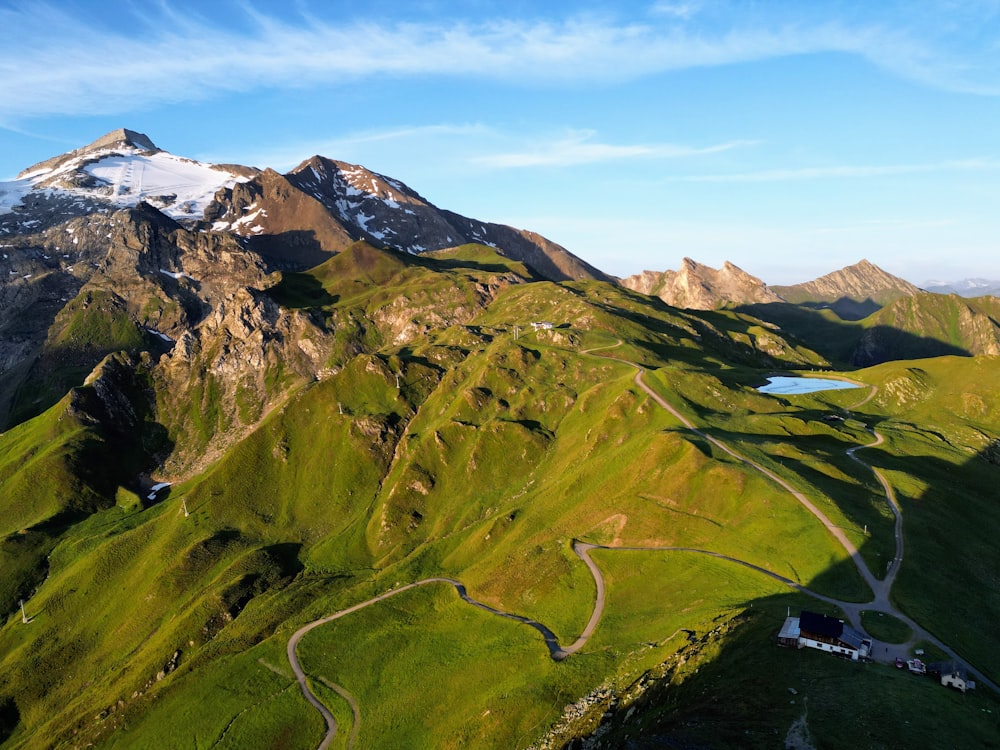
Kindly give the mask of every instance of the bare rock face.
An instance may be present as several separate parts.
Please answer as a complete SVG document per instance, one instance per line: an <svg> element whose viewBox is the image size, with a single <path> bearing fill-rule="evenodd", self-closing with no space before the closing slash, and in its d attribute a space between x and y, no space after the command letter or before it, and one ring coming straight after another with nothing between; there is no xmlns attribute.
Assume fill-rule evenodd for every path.
<svg viewBox="0 0 1000 750"><path fill-rule="evenodd" d="M19 237L4 248L8 278L0 290L0 424L14 411L18 419L53 404L72 383L64 380L74 372L85 373L112 351L164 351L241 287L263 288L271 284L260 257L245 248L238 237L187 230L152 206L140 203L136 208L76 218L36 234Z"/></svg>
<svg viewBox="0 0 1000 750"><path fill-rule="evenodd" d="M866 259L857 263L808 282L789 286L777 286L773 289L789 302L834 302L842 299L851 300L856 302L871 301L878 307L902 297L918 294L920 290L912 284L883 270Z"/></svg>
<svg viewBox="0 0 1000 750"><path fill-rule="evenodd" d="M220 191L205 217L215 231L234 232L249 239L249 245L277 268L305 268L317 264L361 239L373 246L417 254L475 243L491 246L507 257L524 262L543 277L553 280L590 279L612 279L541 235L507 226L479 221L437 208L403 183L359 166L314 155L284 176L269 169L245 183Z"/></svg>
<svg viewBox="0 0 1000 750"><path fill-rule="evenodd" d="M689 258L684 258L678 271L666 271L661 273L646 271L622 280L622 285L635 291L656 296L668 304L678 308L709 310L732 305L775 302L783 301L764 282L727 261L719 270L697 263Z"/></svg>

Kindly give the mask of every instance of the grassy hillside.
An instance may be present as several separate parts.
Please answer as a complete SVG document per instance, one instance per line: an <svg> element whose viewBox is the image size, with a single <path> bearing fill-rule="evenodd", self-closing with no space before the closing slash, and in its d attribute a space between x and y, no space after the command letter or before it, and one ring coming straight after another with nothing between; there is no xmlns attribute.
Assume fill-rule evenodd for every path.
<svg viewBox="0 0 1000 750"><path fill-rule="evenodd" d="M921 293L888 301L884 306L866 312L864 316L841 317L831 308L805 304L774 303L743 306L742 311L778 326L783 335L816 351L840 367L864 367L887 361L935 357L952 355L969 356L1000 353L1000 331L996 322L1000 313L1000 301L992 297L968 299L953 295Z"/></svg>
<svg viewBox="0 0 1000 750"><path fill-rule="evenodd" d="M1000 460L997 447L1000 436L1000 414L995 403L994 386L1000 376L1000 360L993 357L962 358L947 357L912 362L888 363L865 372L867 378L879 385L879 393L865 408L867 418L887 437L887 442L864 457L883 469L896 488L903 510L908 552L894 591L901 608L994 676L1000 674L1000 639L993 630L980 628L978 623L1000 615L1000 595L995 584L1000 578L1000 560L992 531L1000 520L1000 509L991 490L1000 477Z"/></svg>
<svg viewBox="0 0 1000 750"><path fill-rule="evenodd" d="M909 451L922 444L936 461L952 454L913 427L883 394L909 393L910 370L874 369L860 376L880 386L879 396L844 422L826 422L823 415L846 412L866 394L860 390L776 399L753 390L774 367L816 367L823 358L755 321L730 312L693 314L606 284L531 282L521 266L477 246L417 259L360 245L305 274L286 274L269 295L286 314L306 316L332 345L321 373L287 372L273 403L235 427L204 416L210 401L221 413L240 405L206 395L183 410L178 394L158 394L170 413L138 414L137 435L158 427L189 450L227 437L232 445L152 499L125 491L140 462L124 463L101 484L78 479L94 424L72 420L66 403L0 436L5 562L21 576L7 597L28 596L29 626L9 604L0 634L0 744L9 749L93 743L103 747L315 747L324 723L299 692L284 651L298 626L414 581L440 576L459 579L478 602L541 622L566 646L581 634L595 605L595 579L571 548L574 539L617 547L678 547L708 550L760 566L830 596L861 602L870 595L844 551L805 508L772 481L683 426L636 385L634 361L646 369L645 381L701 429L774 470L808 495L859 547L874 569L891 553L891 520L873 477L843 452L872 440L864 425L877 424L891 442L865 457L887 469L903 495L921 486L943 480ZM554 662L537 630L463 603L449 584L435 583L401 593L309 632L298 649L314 692L331 708L342 727L333 747L347 747L355 725L356 747L527 747L547 735L553 746L595 729L597 718L641 682L669 673L683 690L667 702L680 717L701 710L700 684L731 696L746 688L746 654L776 633L786 609L816 602L747 567L694 552L594 550L608 586L606 609L591 640L573 657ZM913 400L931 424L940 405L967 409L947 422L968 444L1000 423L983 391L981 414L966 389L937 401L923 376ZM749 717L765 697L776 700L789 686L758 670L753 695L727 716L733 739L739 726L772 739L801 715L797 706ZM934 600L918 599L903 567L899 603L928 627L963 627ZM906 539L917 575L932 558L918 519ZM799 659L796 673L805 681L831 680L842 664ZM956 533L970 522L953 504L942 504L932 521ZM996 726L989 714L966 711L961 720L976 737ZM844 715L817 709L816 731L828 732ZM344 686L360 707L358 725L333 684ZM970 494L994 467L974 453L984 470L968 476ZM991 670L990 641L967 655ZM69 508L76 513L40 536L30 534ZM989 585L990 563L967 584L973 593ZM939 566L942 583L958 573L964 559ZM967 625L954 645L964 652L973 635ZM978 537L970 553L989 556ZM185 437L199 423L203 442ZM883 675L871 667L872 691ZM153 364L148 383L162 382Z"/></svg>
<svg viewBox="0 0 1000 750"><path fill-rule="evenodd" d="M9 424L16 424L52 406L71 388L81 385L88 374L106 355L119 351L137 353L150 345L149 336L129 314L124 302L113 293L105 290L86 288L60 311L49 330L49 335L31 368L30 376L22 379L14 395Z"/></svg>

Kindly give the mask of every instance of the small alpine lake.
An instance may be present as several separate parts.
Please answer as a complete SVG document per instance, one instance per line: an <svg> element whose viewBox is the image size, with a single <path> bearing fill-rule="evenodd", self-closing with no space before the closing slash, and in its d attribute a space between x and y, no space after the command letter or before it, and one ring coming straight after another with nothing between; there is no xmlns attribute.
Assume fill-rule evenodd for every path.
<svg viewBox="0 0 1000 750"><path fill-rule="evenodd" d="M826 378L782 376L767 377L768 383L757 388L759 392L771 394L785 395L804 394L822 391L858 388L858 384L843 380Z"/></svg>

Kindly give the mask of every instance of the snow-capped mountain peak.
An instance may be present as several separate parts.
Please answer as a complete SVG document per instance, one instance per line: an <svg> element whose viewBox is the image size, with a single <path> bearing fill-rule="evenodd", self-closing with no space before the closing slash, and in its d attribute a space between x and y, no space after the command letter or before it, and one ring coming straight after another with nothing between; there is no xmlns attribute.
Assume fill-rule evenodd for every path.
<svg viewBox="0 0 1000 750"><path fill-rule="evenodd" d="M65 219L69 215L136 206L140 201L153 205L175 220L199 221L218 190L249 179L254 170L237 172L173 155L160 149L144 134L122 128L105 135L87 146L36 164L23 171L15 181L0 182L0 233L11 232L11 222L46 224L45 218Z"/></svg>

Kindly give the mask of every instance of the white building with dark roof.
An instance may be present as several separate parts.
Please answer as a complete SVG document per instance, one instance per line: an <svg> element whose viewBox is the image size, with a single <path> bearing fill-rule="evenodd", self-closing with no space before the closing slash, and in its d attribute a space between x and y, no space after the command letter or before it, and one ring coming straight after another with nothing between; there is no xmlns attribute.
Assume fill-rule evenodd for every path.
<svg viewBox="0 0 1000 750"><path fill-rule="evenodd" d="M856 661L868 658L871 651L871 641L858 631L840 619L803 610L798 617L788 616L778 636L778 644L785 646L793 646L799 648L813 648Z"/></svg>

